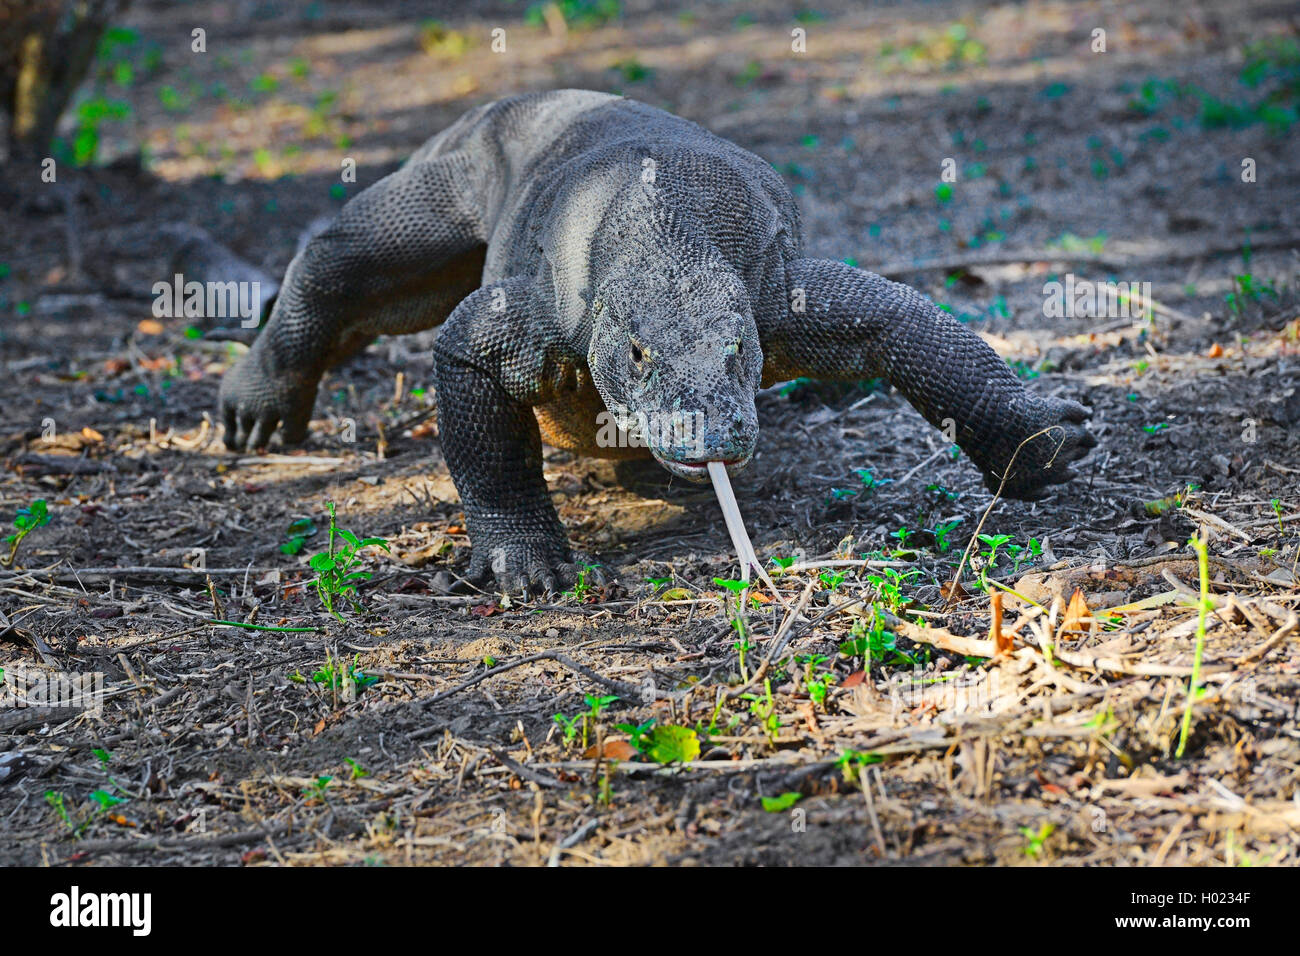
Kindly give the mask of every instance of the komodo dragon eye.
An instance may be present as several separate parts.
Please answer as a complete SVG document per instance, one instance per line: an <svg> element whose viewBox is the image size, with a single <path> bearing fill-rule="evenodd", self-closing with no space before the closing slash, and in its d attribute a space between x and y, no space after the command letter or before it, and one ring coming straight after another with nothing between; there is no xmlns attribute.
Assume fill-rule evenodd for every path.
<svg viewBox="0 0 1300 956"><path fill-rule="evenodd" d="M630 348L630 354L632 362L638 366L641 365L644 357L641 349L637 343L632 342Z"/></svg>

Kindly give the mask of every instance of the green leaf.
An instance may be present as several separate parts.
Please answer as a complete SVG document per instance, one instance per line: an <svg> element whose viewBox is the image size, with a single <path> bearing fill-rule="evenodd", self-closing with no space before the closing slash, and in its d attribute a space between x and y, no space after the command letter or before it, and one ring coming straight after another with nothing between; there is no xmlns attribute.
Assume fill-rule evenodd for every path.
<svg viewBox="0 0 1300 956"><path fill-rule="evenodd" d="M686 763L699 757L700 747L698 738L693 729L680 726L669 725L654 728L647 736L646 755L652 760L661 764L677 762Z"/></svg>
<svg viewBox="0 0 1300 956"><path fill-rule="evenodd" d="M763 809L768 812L780 812L788 809L802 798L802 794L798 792L786 792L777 797L769 797L765 796L761 798Z"/></svg>
<svg viewBox="0 0 1300 956"><path fill-rule="evenodd" d="M104 790L96 790L90 794L90 798L98 803L105 810L117 805L128 802L126 798L118 797Z"/></svg>
<svg viewBox="0 0 1300 956"><path fill-rule="evenodd" d="M337 566L336 562L329 554L322 552L312 556L309 563L312 568L318 572L322 572L334 570Z"/></svg>

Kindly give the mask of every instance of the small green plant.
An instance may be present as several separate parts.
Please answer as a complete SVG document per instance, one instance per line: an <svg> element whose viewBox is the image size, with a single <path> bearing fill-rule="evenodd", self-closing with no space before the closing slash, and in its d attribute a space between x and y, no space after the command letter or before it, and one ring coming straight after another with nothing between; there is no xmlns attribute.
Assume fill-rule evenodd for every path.
<svg viewBox="0 0 1300 956"><path fill-rule="evenodd" d="M750 711L760 722L771 742L775 746L781 725L780 717L776 712L776 707L771 688L771 678L764 681L765 695L761 697L753 694L743 694L742 699L750 700Z"/></svg>
<svg viewBox="0 0 1300 956"><path fill-rule="evenodd" d="M951 547L951 543L947 541L948 536L961 524L961 519L956 519L936 526L933 531L937 545L941 553L946 553Z"/></svg>
<svg viewBox="0 0 1300 956"><path fill-rule="evenodd" d="M588 575L597 569L598 565L587 565L579 569L573 588L565 592L565 596L571 597L579 603L585 602L587 598L596 588L587 581Z"/></svg>
<svg viewBox="0 0 1300 956"><path fill-rule="evenodd" d="M804 682L810 697L816 706L824 710L827 697L830 689L835 685L835 675L832 669L820 670L820 666L829 659L824 655L815 655L811 654L796 658L796 662L805 665Z"/></svg>
<svg viewBox="0 0 1300 956"><path fill-rule="evenodd" d="M1199 537L1193 537L1189 542L1198 559L1200 589L1199 593L1196 638L1192 670L1187 691L1187 698L1179 733L1179 741L1175 756L1179 759L1183 758L1191 728L1193 706L1196 699L1204 693L1200 685L1200 675L1207 631L1206 622L1209 611L1213 609L1214 603L1209 593L1208 553L1206 543Z"/></svg>
<svg viewBox="0 0 1300 956"><path fill-rule="evenodd" d="M858 469L853 472L857 475L863 487L863 492L869 494L873 493L884 485L892 483L892 479L876 478L868 469Z"/></svg>
<svg viewBox="0 0 1300 956"><path fill-rule="evenodd" d="M3 540L11 546L9 552L3 563L6 567L13 564L19 546L25 537L34 530L49 523L50 518L48 512L46 501L42 499L36 499L28 506L18 510L13 523L16 530Z"/></svg>
<svg viewBox="0 0 1300 956"><path fill-rule="evenodd" d="M640 753L644 753L649 745L649 733L656 720L652 718L639 725L623 724L615 724L614 729L619 732L628 734L631 738L630 745Z"/></svg>
<svg viewBox="0 0 1300 956"><path fill-rule="evenodd" d="M578 730L585 715L577 714L570 718L556 712L551 719L561 728L563 742L566 748L571 747L577 736Z"/></svg>
<svg viewBox="0 0 1300 956"><path fill-rule="evenodd" d="M1271 281L1259 279L1251 274L1246 273L1233 276L1233 291L1226 294L1225 301L1233 313L1240 314L1247 303L1257 303L1266 298L1277 301L1279 297L1276 287Z"/></svg>
<svg viewBox="0 0 1300 956"><path fill-rule="evenodd" d="M835 765L841 772L845 781L858 781L860 772L864 767L883 762L883 757L875 752L867 751L845 750L836 761Z"/></svg>
<svg viewBox="0 0 1300 956"><path fill-rule="evenodd" d="M1046 840L1051 836L1055 829L1054 825L1050 823L1044 823L1036 831L1029 827L1019 827L1020 833L1026 838L1026 844L1021 851L1027 856L1038 858L1043 854Z"/></svg>
<svg viewBox="0 0 1300 956"><path fill-rule="evenodd" d="M53 791L45 791L45 800L53 809L58 817L74 834L79 836L85 825L80 827L73 822L67 807L65 795L61 792Z"/></svg>
<svg viewBox="0 0 1300 956"><path fill-rule="evenodd" d="M350 767L350 779L354 780L370 776L370 773L361 766L358 761L351 758L344 758L344 762Z"/></svg>
<svg viewBox="0 0 1300 956"><path fill-rule="evenodd" d="M287 530L287 540L279 546L281 552L288 555L295 555L301 552L306 543L308 538L317 534L318 530L311 518L300 518L291 523Z"/></svg>
<svg viewBox="0 0 1300 956"><path fill-rule="evenodd" d="M327 649L325 663L312 674L313 682L324 685L332 690L342 689L344 681L351 681L359 691L377 682L380 678L375 675L367 675L359 668L359 654L354 656L354 660L349 667L333 657ZM302 680L300 674L298 680Z"/></svg>
<svg viewBox="0 0 1300 956"><path fill-rule="evenodd" d="M833 593L838 588L845 578L845 572L839 571L823 571L818 576L824 587Z"/></svg>
<svg viewBox="0 0 1300 956"><path fill-rule="evenodd" d="M731 623L733 627L739 633L739 640L733 643L733 649L737 651L739 668L742 680L747 683L749 679L746 658L747 653L755 646L749 641L744 621L736 617Z"/></svg>
<svg viewBox="0 0 1300 956"><path fill-rule="evenodd" d="M354 611L364 612L364 608L357 599L357 585L371 577L371 573L354 569L360 560L360 552L371 545L390 552L386 539L378 537L360 539L349 531L337 528L334 501L327 504L330 519L328 550L312 555L310 565L317 573L315 584L321 601L326 610L340 622L344 620L335 607L336 600L341 597L350 603ZM338 546L337 538L342 538L344 543Z"/></svg>
<svg viewBox="0 0 1300 956"><path fill-rule="evenodd" d="M582 715L583 750L587 749L590 731L595 727L601 716L605 707L619 699L618 695L599 696L584 694L584 701L589 709Z"/></svg>
<svg viewBox="0 0 1300 956"><path fill-rule="evenodd" d="M875 589L877 596L891 612L897 613L910 601L902 595L902 586L914 578L920 575L920 571L915 569L905 572L901 572L894 568L881 568L879 574L866 574L866 581Z"/></svg>
<svg viewBox="0 0 1300 956"><path fill-rule="evenodd" d="M1276 516L1277 524L1280 533L1285 534L1285 529L1283 523L1283 509L1280 499L1276 498L1270 500L1270 505Z"/></svg>
<svg viewBox="0 0 1300 956"><path fill-rule="evenodd" d="M303 796L310 801L317 800L321 802L325 802L327 798L327 792L334 779L331 775L318 775L317 779L309 784L301 791Z"/></svg>
<svg viewBox="0 0 1300 956"><path fill-rule="evenodd" d="M869 669L872 660L893 666L915 666L919 663L914 656L897 648L895 635L885 627L885 620L877 605L873 604L870 620L860 619L855 622L850 631L850 639L840 644L839 651L849 657L861 657L865 669Z"/></svg>

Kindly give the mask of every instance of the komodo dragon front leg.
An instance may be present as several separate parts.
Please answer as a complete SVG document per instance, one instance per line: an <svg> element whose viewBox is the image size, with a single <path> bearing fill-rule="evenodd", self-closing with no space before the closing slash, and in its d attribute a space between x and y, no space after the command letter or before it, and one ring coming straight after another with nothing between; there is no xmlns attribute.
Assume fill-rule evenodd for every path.
<svg viewBox="0 0 1300 956"><path fill-rule="evenodd" d="M463 301L446 322L435 346L435 383L438 396L441 445L466 515L472 550L468 578L477 584L492 575L505 591L538 590L549 593L572 585L590 559L571 550L544 479L540 428L533 407L567 399L584 359L559 331L553 292L531 279L519 278L481 288ZM595 569L592 580L604 580Z"/></svg>
<svg viewBox="0 0 1300 956"><path fill-rule="evenodd" d="M379 335L411 333L439 325L462 299L479 285L485 251L485 232L466 157L453 153L409 164L367 189L347 204L332 225L312 239L290 265L269 321L244 359L223 381L220 402L228 448L264 447L279 425L285 444L299 443L306 435L319 380L326 369L351 356Z"/></svg>
<svg viewBox="0 0 1300 956"><path fill-rule="evenodd" d="M1041 397L1028 391L1007 365L985 342L912 288L832 260L798 259L786 264L788 298L773 320L758 323L764 356L763 385L801 376L827 380L858 380L880 376L890 383L935 427L955 426L955 440L982 471L987 487L1008 497L1027 499L1042 497L1047 486L1071 479L1070 465L1097 443L1083 425L1091 412L1076 402Z"/></svg>

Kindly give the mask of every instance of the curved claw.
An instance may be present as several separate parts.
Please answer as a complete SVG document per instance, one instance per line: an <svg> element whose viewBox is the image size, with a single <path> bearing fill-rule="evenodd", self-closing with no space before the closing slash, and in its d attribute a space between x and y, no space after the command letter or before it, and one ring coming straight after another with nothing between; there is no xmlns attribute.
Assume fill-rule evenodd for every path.
<svg viewBox="0 0 1300 956"><path fill-rule="evenodd" d="M1050 492L1052 486L1068 482L1077 476L1071 464L1084 458L1097 444L1097 438L1087 430L1085 423L1092 415L1091 409L1075 401L1041 398L1023 421L1025 437L1042 432L1022 446L1010 463L1011 472L1006 481L994 470L985 471L986 488L1005 497L1020 500L1040 500Z"/></svg>
<svg viewBox="0 0 1300 956"><path fill-rule="evenodd" d="M222 384L220 399L221 416L225 427L224 440L229 451L266 448L278 428L284 445L298 444L306 437L316 390L316 382L275 376L265 368L261 355L255 347L226 377Z"/></svg>
<svg viewBox="0 0 1300 956"><path fill-rule="evenodd" d="M511 594L554 596L572 588L580 581L594 588L606 585L606 575L583 554L571 551L566 543L537 540L514 541L474 546L465 581L477 586L485 586L490 579L495 581L495 590Z"/></svg>

